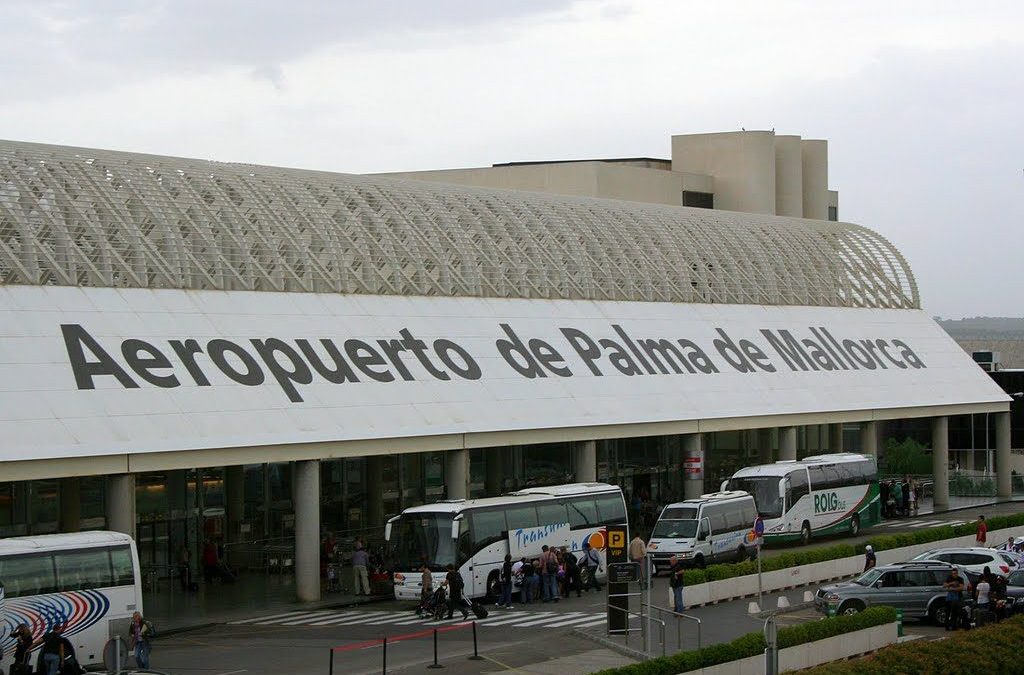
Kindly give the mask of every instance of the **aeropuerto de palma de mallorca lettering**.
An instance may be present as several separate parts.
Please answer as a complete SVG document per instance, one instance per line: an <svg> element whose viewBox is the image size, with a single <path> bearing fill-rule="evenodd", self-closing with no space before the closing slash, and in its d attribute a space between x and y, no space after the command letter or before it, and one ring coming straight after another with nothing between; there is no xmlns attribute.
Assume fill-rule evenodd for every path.
<svg viewBox="0 0 1024 675"><path fill-rule="evenodd" d="M671 159L636 158L506 164L483 168L362 176L0 140L0 536L110 529L135 536L143 565L168 564L185 545L194 557L207 536L233 541L284 538L294 542L296 589L300 599L320 598L318 535L322 530L376 532L401 509L445 498L493 496L529 486L601 480L664 502L706 493L746 464L846 450L875 454L891 421L931 419L938 507L947 498L941 478L949 463L948 418L991 413L993 426L1009 429L1009 398L923 311L911 266L880 232L838 220L838 194L828 188L826 141L747 131L673 136ZM1010 494L1009 433L996 433L999 494Z"/></svg>

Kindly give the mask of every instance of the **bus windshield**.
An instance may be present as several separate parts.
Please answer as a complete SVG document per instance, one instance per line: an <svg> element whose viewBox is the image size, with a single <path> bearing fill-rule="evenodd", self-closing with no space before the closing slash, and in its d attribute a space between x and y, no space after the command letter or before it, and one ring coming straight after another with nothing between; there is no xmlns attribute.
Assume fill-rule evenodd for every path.
<svg viewBox="0 0 1024 675"><path fill-rule="evenodd" d="M697 529L698 521L693 519L685 520L670 520L662 519L657 522L651 536L653 538L692 538L696 535Z"/></svg>
<svg viewBox="0 0 1024 675"><path fill-rule="evenodd" d="M744 490L753 496L759 514L765 518L777 518L782 516L783 510L783 501L779 486L780 476L748 476L731 478L728 482L727 490Z"/></svg>
<svg viewBox="0 0 1024 675"><path fill-rule="evenodd" d="M456 542L452 537L452 528L453 516L449 513L413 513L402 515L392 528L391 542L393 562L398 570L418 570L425 564L433 571L443 571L447 565L456 563Z"/></svg>

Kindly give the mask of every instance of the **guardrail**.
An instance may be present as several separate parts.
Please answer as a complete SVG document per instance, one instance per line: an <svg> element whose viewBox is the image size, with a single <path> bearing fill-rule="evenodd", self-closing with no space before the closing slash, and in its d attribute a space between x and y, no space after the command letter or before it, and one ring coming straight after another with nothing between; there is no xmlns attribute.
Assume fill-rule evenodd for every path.
<svg viewBox="0 0 1024 675"><path fill-rule="evenodd" d="M676 612L667 608L649 604L642 604L649 610L656 610L664 614L670 615L676 617L677 648L682 651L681 630L681 626L680 619L688 621L694 621L697 625L697 649L702 648L702 620L698 617Z"/></svg>
<svg viewBox="0 0 1024 675"><path fill-rule="evenodd" d="M648 629L644 624L645 621L652 621L657 622L660 626L660 632L661 654L664 657L667 651L666 638L666 622L648 615L645 615L641 612L635 612L627 608L618 607L609 603L607 608L626 613L626 628L623 632L626 647L629 643L629 635L631 631L629 624L629 617L631 616L639 618L641 623L640 631L643 633ZM626 593L624 594L609 594L609 598L616 597L635 596L642 595L639 593ZM644 653L650 655L645 646ZM646 606L641 600L641 608Z"/></svg>
<svg viewBox="0 0 1024 675"><path fill-rule="evenodd" d="M334 675L335 653L367 649L380 646L382 655L381 672L386 675L387 669L387 646L394 643L432 636L433 646L433 663L426 667L430 669L439 669L445 667L439 662L438 639L439 634L468 628L472 629L473 649L473 655L466 658L470 660L483 660L478 651L477 627L476 620L442 627L437 627L421 631L389 637L364 641L347 645L333 647L329 648L329 675Z"/></svg>

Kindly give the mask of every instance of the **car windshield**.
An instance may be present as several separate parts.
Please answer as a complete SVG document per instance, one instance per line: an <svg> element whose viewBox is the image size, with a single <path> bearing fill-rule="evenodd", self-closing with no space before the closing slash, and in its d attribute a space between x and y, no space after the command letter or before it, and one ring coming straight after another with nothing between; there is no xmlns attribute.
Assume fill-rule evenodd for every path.
<svg viewBox="0 0 1024 675"><path fill-rule="evenodd" d="M866 587L871 585L880 578L883 573L879 568L872 568L863 574L853 582Z"/></svg>
<svg viewBox="0 0 1024 675"><path fill-rule="evenodd" d="M783 501L779 486L780 476L749 476L745 477L735 477L728 480L727 490L744 490L753 496L759 514L765 518L774 518L781 517L783 510Z"/></svg>
<svg viewBox="0 0 1024 675"><path fill-rule="evenodd" d="M393 524L389 546L392 560L396 570L409 571L418 570L425 564L435 571L443 571L447 565L456 563L456 542L452 537L452 515L447 513L416 513L402 515L398 521Z"/></svg>
<svg viewBox="0 0 1024 675"><path fill-rule="evenodd" d="M652 538L693 538L696 534L698 521L692 519L680 520L670 519L672 520L662 519L657 522L652 533Z"/></svg>

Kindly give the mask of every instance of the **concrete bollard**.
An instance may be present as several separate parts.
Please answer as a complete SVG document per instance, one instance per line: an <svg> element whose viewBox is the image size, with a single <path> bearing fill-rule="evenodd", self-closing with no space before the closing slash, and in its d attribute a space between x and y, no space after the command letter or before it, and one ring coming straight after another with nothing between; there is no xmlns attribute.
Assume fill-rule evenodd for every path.
<svg viewBox="0 0 1024 675"><path fill-rule="evenodd" d="M757 601L750 601L748 604L748 614L754 615L760 613L761 609Z"/></svg>
<svg viewBox="0 0 1024 675"><path fill-rule="evenodd" d="M791 606L789 599L785 596L780 596L777 600L777 609L785 609Z"/></svg>
<svg viewBox="0 0 1024 675"><path fill-rule="evenodd" d="M808 602L814 602L814 593L811 591L805 591L803 595L803 602L807 603Z"/></svg>

